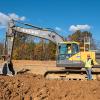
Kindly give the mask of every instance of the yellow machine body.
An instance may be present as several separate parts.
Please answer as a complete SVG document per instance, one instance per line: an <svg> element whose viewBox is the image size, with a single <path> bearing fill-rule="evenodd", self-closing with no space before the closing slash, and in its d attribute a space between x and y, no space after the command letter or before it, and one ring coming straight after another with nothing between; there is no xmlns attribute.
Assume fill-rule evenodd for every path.
<svg viewBox="0 0 100 100"><path fill-rule="evenodd" d="M73 66L71 67L76 66L74 67L80 66L78 67L84 66L84 64L87 58L87 55L91 55L89 56L93 59L94 65L99 65L98 61L97 63L96 60L96 55L95 51L90 50L86 51L85 50L83 51L80 50L80 47L78 42L70 41L68 42L61 42L58 46L58 54L57 65L59 66L68 67L69 65L69 67ZM70 46L72 51L72 52L69 56L68 52L68 48L70 48L67 46Z"/></svg>

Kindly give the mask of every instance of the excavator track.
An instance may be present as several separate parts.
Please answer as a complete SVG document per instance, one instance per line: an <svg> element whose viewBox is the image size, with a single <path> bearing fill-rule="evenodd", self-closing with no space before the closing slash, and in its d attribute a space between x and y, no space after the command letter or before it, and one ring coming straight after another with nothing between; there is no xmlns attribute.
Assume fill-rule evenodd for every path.
<svg viewBox="0 0 100 100"><path fill-rule="evenodd" d="M44 76L46 79L50 79L63 80L87 80L87 78L86 71L84 70L52 70L54 71L50 70L52 71L47 71L44 75ZM92 76L93 80L98 80L100 76L100 71L92 71Z"/></svg>

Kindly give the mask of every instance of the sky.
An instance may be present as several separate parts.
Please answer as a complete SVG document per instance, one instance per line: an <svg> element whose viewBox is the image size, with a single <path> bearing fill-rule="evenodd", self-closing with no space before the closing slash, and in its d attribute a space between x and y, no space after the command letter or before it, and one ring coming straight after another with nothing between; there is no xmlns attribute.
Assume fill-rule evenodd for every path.
<svg viewBox="0 0 100 100"><path fill-rule="evenodd" d="M79 29L83 31L89 31L93 34L93 38L97 40L100 40L100 4L100 0L0 0L0 41L3 41L6 29L6 23L8 19L8 15L9 16L13 18L21 18L21 21L35 25L41 27L48 28L52 28L56 30L59 34L66 37L74 32Z"/></svg>

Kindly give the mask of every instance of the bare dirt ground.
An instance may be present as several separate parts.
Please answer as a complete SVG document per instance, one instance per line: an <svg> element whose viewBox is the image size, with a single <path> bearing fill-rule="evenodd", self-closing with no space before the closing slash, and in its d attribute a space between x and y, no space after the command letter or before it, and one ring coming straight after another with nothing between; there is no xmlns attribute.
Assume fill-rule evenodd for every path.
<svg viewBox="0 0 100 100"><path fill-rule="evenodd" d="M49 80L44 78L43 75L44 72L49 69L56 69L55 64L56 66L55 61L35 61L13 61L14 64L14 68L18 71L22 69L23 68L31 69L30 73L19 74L14 76L0 76L0 100L100 100L100 81L94 80L88 81L84 80L86 81L69 80L71 81L65 80ZM24 97L24 99L21 98Z"/></svg>

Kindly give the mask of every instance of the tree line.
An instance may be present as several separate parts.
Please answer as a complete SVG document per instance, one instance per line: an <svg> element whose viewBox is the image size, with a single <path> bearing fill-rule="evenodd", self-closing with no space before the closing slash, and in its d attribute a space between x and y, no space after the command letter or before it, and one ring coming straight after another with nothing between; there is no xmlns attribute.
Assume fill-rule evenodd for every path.
<svg viewBox="0 0 100 100"><path fill-rule="evenodd" d="M27 59L36 60L55 60L56 56L55 57L56 51L56 45L53 43L47 40L34 37L29 35L21 34L18 33L15 38L13 52L13 59L21 59L19 60L24 59L25 59L29 60Z"/></svg>

